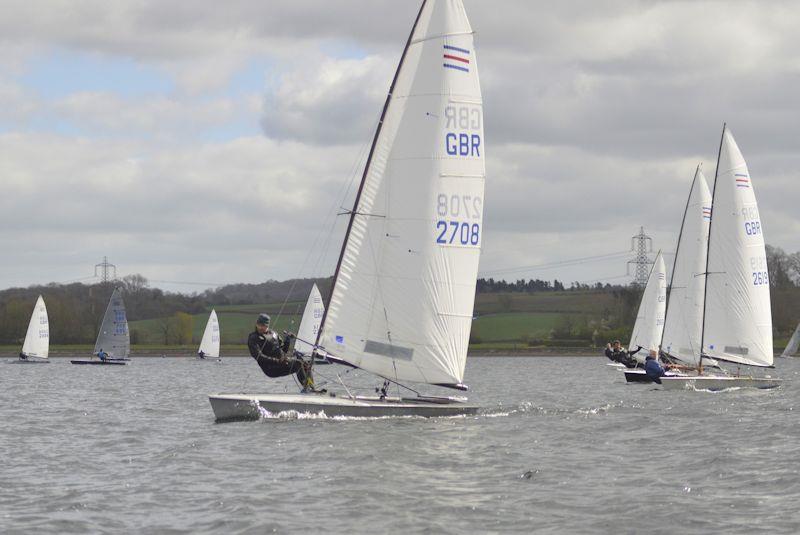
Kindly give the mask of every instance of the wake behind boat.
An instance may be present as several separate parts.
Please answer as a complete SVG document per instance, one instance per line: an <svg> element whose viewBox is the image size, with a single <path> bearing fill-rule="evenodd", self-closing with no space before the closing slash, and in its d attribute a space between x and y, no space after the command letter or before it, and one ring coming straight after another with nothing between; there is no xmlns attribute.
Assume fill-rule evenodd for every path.
<svg viewBox="0 0 800 535"><path fill-rule="evenodd" d="M372 373L383 381L379 396L368 398L347 394L216 394L209 398L217 420L258 418L263 410L273 415L288 410L332 416L448 416L473 413L479 409L459 397L432 397L420 395L404 383L419 383L466 390L462 383L472 318L482 233L484 184L485 180L482 101L471 28L460 0L429 0L423 1L392 82L360 183L335 272L330 302L322 320L314 350L335 362ZM390 385L409 390L409 397L388 395Z"/></svg>
<svg viewBox="0 0 800 535"><path fill-rule="evenodd" d="M40 295L35 304L33 312L30 319L23 346L18 359L8 361L9 363L22 364L28 364L49 363L49 322L46 307L42 296Z"/></svg>
<svg viewBox="0 0 800 535"><path fill-rule="evenodd" d="M98 357L98 361L93 359L88 360L82 359L71 360L71 364L84 365L125 365L129 361L130 347L130 341L127 318L124 303L121 296L121 292L119 288L113 291L103 318L96 342L93 354Z"/></svg>

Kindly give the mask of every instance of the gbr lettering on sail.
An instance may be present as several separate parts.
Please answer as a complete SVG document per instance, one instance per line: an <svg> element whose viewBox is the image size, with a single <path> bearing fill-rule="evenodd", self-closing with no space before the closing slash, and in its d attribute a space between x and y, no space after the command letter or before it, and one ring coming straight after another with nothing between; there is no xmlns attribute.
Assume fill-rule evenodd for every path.
<svg viewBox="0 0 800 535"><path fill-rule="evenodd" d="M479 247L481 242L483 206L483 185L482 108L479 103L459 102L451 102L444 108L443 123L444 160L451 165L443 165L443 177L450 177L442 180L440 190L436 197L435 211L436 215L435 240L439 246Z"/></svg>

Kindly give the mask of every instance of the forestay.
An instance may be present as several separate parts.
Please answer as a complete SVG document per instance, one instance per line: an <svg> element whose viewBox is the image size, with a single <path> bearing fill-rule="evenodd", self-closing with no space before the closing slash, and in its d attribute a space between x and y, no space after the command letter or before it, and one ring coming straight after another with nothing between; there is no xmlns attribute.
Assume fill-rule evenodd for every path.
<svg viewBox="0 0 800 535"><path fill-rule="evenodd" d="M308 297L297 333L297 339L294 350L304 355L310 355L313 350L313 344L317 338L321 321L324 313L324 306L321 294L316 284L314 284Z"/></svg>
<svg viewBox="0 0 800 535"><path fill-rule="evenodd" d="M30 320L22 349L22 353L29 357L48 358L49 354L49 322L46 307L42 296L40 295L37 300L32 314Z"/></svg>
<svg viewBox="0 0 800 535"><path fill-rule="evenodd" d="M773 362L772 322L771 315L768 270L761 223L752 181L745 161L730 131L724 128L713 197L713 218L710 228L703 342L706 355L723 360L757 366L770 366Z"/></svg>
<svg viewBox="0 0 800 535"><path fill-rule="evenodd" d="M110 358L128 358L130 351L130 342L127 318L124 303L119 289L115 289L110 299L109 303L105 312L94 350L95 355L102 349Z"/></svg>
<svg viewBox="0 0 800 535"><path fill-rule="evenodd" d="M330 354L378 375L395 380L455 385L462 382L468 345L482 234L485 171L482 102L472 32L461 0L429 0L424 2L397 72L355 204L319 342Z"/></svg>
<svg viewBox="0 0 800 535"><path fill-rule="evenodd" d="M704 176L698 166L693 181L684 216L676 252L666 313L662 345L662 351L675 358L689 365L696 365L700 357L701 338L709 224L711 219L711 194Z"/></svg>
<svg viewBox="0 0 800 535"><path fill-rule="evenodd" d="M661 341L664 325L666 301L666 271L661 250L656 257L643 293L629 346L630 350L640 345L645 351L658 350Z"/></svg>
<svg viewBox="0 0 800 535"><path fill-rule="evenodd" d="M216 312L212 309L202 337L199 349L206 357L218 358L220 353L220 331L218 319Z"/></svg>

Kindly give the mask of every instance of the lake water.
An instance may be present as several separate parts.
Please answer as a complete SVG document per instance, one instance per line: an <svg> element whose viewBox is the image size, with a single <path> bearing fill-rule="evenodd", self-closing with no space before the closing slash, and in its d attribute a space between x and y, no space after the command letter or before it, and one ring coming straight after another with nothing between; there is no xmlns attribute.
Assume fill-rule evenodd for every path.
<svg viewBox="0 0 800 535"><path fill-rule="evenodd" d="M470 400L486 407L479 416L439 419L355 419L287 418L215 424L207 393L294 389L289 381L268 381L250 358L230 358L221 364L174 358L136 359L127 367L80 367L60 358L41 366L0 365L0 443L3 448L0 475L0 531L4 533L284 533L318 531L341 533L490 533L494 532L669 533L797 533L800 529L800 433L797 414L800 360L777 359L775 374L792 381L775 391L667 392L642 385L626 385L621 373L605 365L606 358L469 358L465 382L471 385ZM319 373L332 378L334 367L317 367ZM372 386L363 376L346 380Z"/></svg>

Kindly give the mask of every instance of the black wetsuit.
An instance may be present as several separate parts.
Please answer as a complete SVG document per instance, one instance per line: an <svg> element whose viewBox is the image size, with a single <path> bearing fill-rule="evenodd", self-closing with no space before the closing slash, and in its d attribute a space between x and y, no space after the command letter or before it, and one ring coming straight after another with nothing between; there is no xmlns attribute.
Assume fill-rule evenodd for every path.
<svg viewBox="0 0 800 535"><path fill-rule="evenodd" d="M255 330L249 335L248 346L251 356L256 360L262 370L267 376L272 378L295 374L302 386L306 386L308 375L307 368L302 361L294 359L282 360L289 347L290 341L289 337L284 341L273 331L268 331L264 335Z"/></svg>
<svg viewBox="0 0 800 535"><path fill-rule="evenodd" d="M640 364L632 357L642 349L640 346L639 348L633 351L628 351L621 349L617 351L612 348L606 348L605 354L610 360L621 363L628 368L635 368Z"/></svg>

